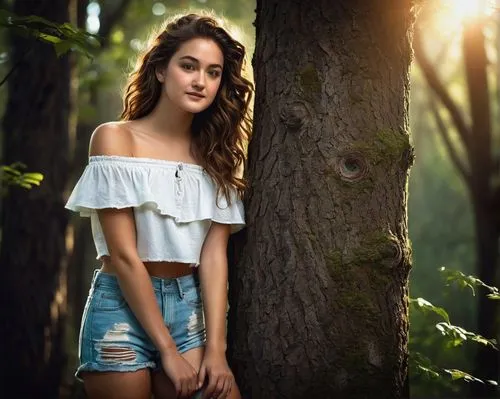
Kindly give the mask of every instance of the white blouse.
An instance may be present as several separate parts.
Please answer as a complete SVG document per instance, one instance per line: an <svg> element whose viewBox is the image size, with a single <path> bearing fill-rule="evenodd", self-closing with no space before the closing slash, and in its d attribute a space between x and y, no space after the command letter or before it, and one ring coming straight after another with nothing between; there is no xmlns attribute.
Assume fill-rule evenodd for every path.
<svg viewBox="0 0 500 399"><path fill-rule="evenodd" d="M199 266L201 249L212 221L225 224L231 224L231 233L237 232L245 226L243 202L238 198L235 190L231 190L231 202L229 206L224 196L220 195L216 204L216 185L206 171L199 165L157 159L120 156L97 155L89 157L89 162L73 190L65 206L66 208L79 213L84 217L90 217L93 237L97 252L97 259L109 254L96 209L132 207L135 219L137 248L140 259L144 261L165 261L189 263L193 266Z"/></svg>

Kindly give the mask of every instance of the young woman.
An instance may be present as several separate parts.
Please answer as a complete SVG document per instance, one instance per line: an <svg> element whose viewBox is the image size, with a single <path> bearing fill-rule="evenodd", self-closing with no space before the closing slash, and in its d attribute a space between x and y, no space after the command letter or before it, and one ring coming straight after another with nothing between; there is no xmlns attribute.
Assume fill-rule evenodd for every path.
<svg viewBox="0 0 500 399"><path fill-rule="evenodd" d="M167 24L140 59L126 89L121 121L105 123L96 129L90 140L89 162L66 204L67 208L90 217L98 259L102 259L102 268L95 272L82 321L79 344L80 365L75 376L82 379L89 398L164 398L187 398L195 394L205 398L239 398L240 394L226 360L227 263L226 250L229 235L245 226L242 199L245 182L238 174L245 162L244 145L250 131L249 104L253 86L242 75L245 53L244 47L234 39L210 16L190 14L178 18Z"/></svg>

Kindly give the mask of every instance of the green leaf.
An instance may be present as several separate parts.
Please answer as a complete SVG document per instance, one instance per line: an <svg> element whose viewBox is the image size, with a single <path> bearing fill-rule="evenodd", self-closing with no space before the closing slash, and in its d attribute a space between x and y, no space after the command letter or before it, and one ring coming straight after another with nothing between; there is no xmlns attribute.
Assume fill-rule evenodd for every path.
<svg viewBox="0 0 500 399"><path fill-rule="evenodd" d="M28 173L24 173L24 175L23 176L38 180L40 181L43 180L44 176L43 174L35 172L32 172Z"/></svg>
<svg viewBox="0 0 500 399"><path fill-rule="evenodd" d="M452 325L449 323L441 322L436 324L436 328L440 331L443 336L450 338L449 343L456 347L464 343L465 341L470 340L486 346L489 346L493 349L497 350L497 343L495 339L487 339L480 335L468 331L461 327Z"/></svg>
<svg viewBox="0 0 500 399"><path fill-rule="evenodd" d="M0 26L9 29L22 36L31 36L39 40L53 45L57 55L60 56L71 50L81 53L92 59L96 50L100 47L99 36L89 33L84 30L75 27L68 23L58 24L35 15L25 16L22 17L4 10L0 10Z"/></svg>
<svg viewBox="0 0 500 399"><path fill-rule="evenodd" d="M22 173L18 170L10 166L2 165L4 166L1 166L2 171L16 176L20 176Z"/></svg>
<svg viewBox="0 0 500 399"><path fill-rule="evenodd" d="M35 185L39 186L40 185L40 181L39 180L35 180L23 178L22 181L24 183L28 184Z"/></svg>
<svg viewBox="0 0 500 399"><path fill-rule="evenodd" d="M453 381L462 380L469 382L487 383L495 386L499 386L497 382L493 380L486 380L484 381L464 371L456 369L443 369L433 364L429 358L418 352L410 353L410 366L419 374L429 379L438 379L442 378L442 372L446 373L450 375Z"/></svg>
<svg viewBox="0 0 500 399"><path fill-rule="evenodd" d="M0 165L0 180L4 186L19 186L27 189L31 189L34 185L39 186L44 177L43 174L36 172L32 172L22 173L19 169L25 169L26 165L20 162L15 162L9 166L5 165ZM7 191L4 188L1 195L5 195Z"/></svg>
<svg viewBox="0 0 500 399"><path fill-rule="evenodd" d="M471 382L488 383L496 386L499 384L495 381L491 380L486 380L484 381L465 372L457 369L444 369L445 372L451 375L453 381L454 380L459 380L461 379L467 382Z"/></svg>
<svg viewBox="0 0 500 399"><path fill-rule="evenodd" d="M61 41L61 42L54 44L54 46L57 56L59 57L65 54L74 48L71 42L69 41Z"/></svg>
<svg viewBox="0 0 500 399"><path fill-rule="evenodd" d="M448 269L442 266L439 270L444 278L447 284L445 285L449 285L453 283L457 285L461 288L467 287L471 289L473 296L475 296L475 287L482 287L488 290L491 294L498 295L500 294L498 288L493 286L489 286L479 279L471 275L466 276L465 274L459 271Z"/></svg>
<svg viewBox="0 0 500 399"><path fill-rule="evenodd" d="M437 378L440 377L440 374L434 370L421 365L418 365L418 369L424 374L425 374L429 377L433 378Z"/></svg>
<svg viewBox="0 0 500 399"><path fill-rule="evenodd" d="M43 33L40 33L38 37L42 40L48 42L48 43L57 44L61 42L61 39L58 37L51 35Z"/></svg>
<svg viewBox="0 0 500 399"><path fill-rule="evenodd" d="M411 352L409 360L410 360L410 366L416 373L425 377L428 379L434 379L441 378L441 376L439 368L433 364L430 359L419 352Z"/></svg>
<svg viewBox="0 0 500 399"><path fill-rule="evenodd" d="M446 322L450 323L450 321L449 316L445 309L433 305L428 301L420 297L415 299L411 298L410 299L410 304L415 306L418 309L424 312L432 312L442 317Z"/></svg>

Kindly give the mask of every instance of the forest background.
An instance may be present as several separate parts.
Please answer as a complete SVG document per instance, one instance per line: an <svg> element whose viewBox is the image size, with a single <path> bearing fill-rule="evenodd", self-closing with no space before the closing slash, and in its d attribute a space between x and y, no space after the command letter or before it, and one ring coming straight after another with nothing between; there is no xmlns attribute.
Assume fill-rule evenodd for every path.
<svg viewBox="0 0 500 399"><path fill-rule="evenodd" d="M417 55L411 70L410 118L412 143L415 149L415 162L410 171L408 213L409 236L412 244L413 264L410 276L410 297L422 298L446 310L453 324L470 331L477 331L477 313L478 293L445 280L450 269L469 275L477 275L473 209L467 184L455 158L464 154L464 148L449 110L441 104ZM167 17L190 8L212 10L231 21L234 35L246 46L248 54L248 77L252 77L251 59L255 44L255 3L248 0L183 0L159 1L109 0L86 2L72 23L98 36L102 45L88 57L81 53L71 55L71 62L77 63L77 71L71 78L72 86L78 87L71 118L75 136L70 137L71 163L67 185L68 191L85 166L86 147L92 130L102 122L117 119L121 109L121 93L134 56L140 51L152 29ZM500 107L500 19L499 4L477 0L460 1L431 0L422 3L417 22L421 40L420 59L427 57L456 106L468 121L468 95L463 55L462 28L475 17L480 16L484 34L491 88L490 102L492 126L491 150L494 156L500 158L500 129L498 114ZM65 354L64 377L61 386L61 397L77 397L83 395L80 385L74 383L72 375L76 362L76 347L79 319L93 271L98 266L87 220L72 218L66 243L72 255L67 260L67 289L65 293L69 306L65 339L61 349ZM410 356L422 354L442 369L456 369L473 373L476 368L478 344L470 340L451 342L436 329L436 323L442 320L438 312L422 312L422 306L415 304L410 313ZM444 372L437 378L432 365L419 361L411 362L410 391L413 397L468 397L471 383L461 378L456 381ZM13 65L9 64L7 30L3 29L1 33L0 76L7 76ZM6 84L1 84L0 105L5 110L7 99ZM4 1L0 6L7 10L12 2ZM4 183L5 195L13 188ZM484 281L491 286L495 281Z"/></svg>

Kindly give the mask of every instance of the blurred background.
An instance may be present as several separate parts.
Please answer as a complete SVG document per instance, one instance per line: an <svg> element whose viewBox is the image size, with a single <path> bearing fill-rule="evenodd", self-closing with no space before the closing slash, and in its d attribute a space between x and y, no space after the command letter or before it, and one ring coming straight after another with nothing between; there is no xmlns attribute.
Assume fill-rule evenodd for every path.
<svg viewBox="0 0 500 399"><path fill-rule="evenodd" d="M436 323L444 321L440 310L446 311L451 324L472 332L477 331L478 298L485 294L468 275L480 276L476 265L479 254L475 242L478 230L476 224L478 210L473 201L475 187L470 184L467 159L469 141L463 135L477 136L463 126L473 126L473 121L486 115L491 123L485 143L494 161L500 159L500 126L497 119L500 106L500 1L464 0L428 0L415 3L417 12L415 60L411 69L410 119L412 142L415 148L416 160L410 172L408 213L409 219L409 233L413 250L413 267L410 277L410 297L426 299L411 306L411 373L410 380L412 397L470 397L468 377L459 370L472 374L476 368L478 343L464 333L453 341L446 337L436 328ZM234 36L246 46L248 54L248 76L252 77L251 62L255 38L254 20L255 4L253 0L116 0L96 1L81 1L79 17L75 21L80 27L101 37L102 45L92 58L81 56L71 58L77 68L72 77L72 86L78 88L76 104L70 118L74 127L70 145L72 169L67 194L85 167L89 137L99 123L117 119L120 115L122 90L135 58L153 29L167 17L190 8L213 10L232 24ZM68 284L66 292L68 304L67 333L64 348L68 360L60 397L82 397L81 386L72 377L76 363L77 337L80 318L93 270L98 267L88 219L71 216L66 244L71 254L67 267ZM9 73L8 44L2 29L0 40L3 51L0 55L0 71L2 77ZM483 65L488 77L487 96L473 82ZM469 29L478 41L467 47L464 29ZM6 105L7 93L4 85L0 94L2 113ZM484 45L486 58L482 59L477 43ZM459 276L458 283L446 279L452 275ZM489 182L493 188L500 186L498 179ZM471 103L480 103L479 109L473 109ZM474 64L467 63L467 51ZM497 214L500 202L496 202L494 210ZM458 370L456 375L443 369ZM484 281L493 286L495 281ZM475 287L475 296L469 284Z"/></svg>

